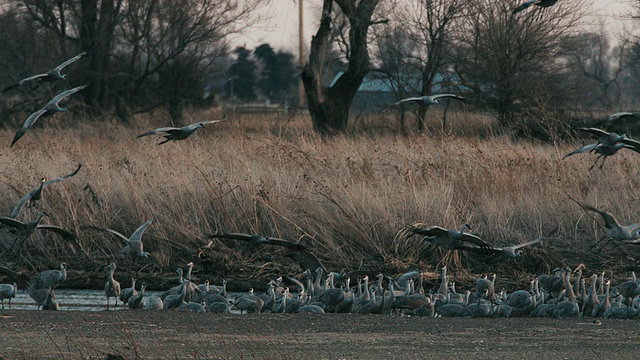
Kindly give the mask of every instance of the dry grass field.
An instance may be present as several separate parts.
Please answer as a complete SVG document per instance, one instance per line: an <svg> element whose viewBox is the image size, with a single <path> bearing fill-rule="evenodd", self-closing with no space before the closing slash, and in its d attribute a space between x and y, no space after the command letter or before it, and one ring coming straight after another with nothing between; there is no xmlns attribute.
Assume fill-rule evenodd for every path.
<svg viewBox="0 0 640 360"><path fill-rule="evenodd" d="M72 128L73 115L56 116L31 129L13 148L9 147L15 128L0 129L0 193L0 213L8 213L21 196L37 186L41 177L53 178L72 172L80 162L83 166L77 176L47 188L44 198L31 208L25 208L18 218L26 222L43 209L52 215L44 222L59 225L78 233L77 241L68 242L48 232L39 232L27 240L19 253L5 253L1 261L22 271L51 268L65 260L78 279L116 257L122 245L116 237L83 227L89 225L108 227L129 235L152 216L155 220L144 236L145 249L153 255L150 262L119 261L119 268L143 274L168 273L188 261L194 261L199 272L211 278L243 276L248 279L262 279L276 273L296 273L299 268L276 249L262 249L254 253L237 244L205 240L203 232L233 232L256 233L298 241L308 246L331 269L380 269L394 274L415 267L433 270L443 254L415 240L395 237L406 225L417 221L456 229L466 221L489 243L502 246L535 238L559 226L554 238L529 249L519 262L509 261L496 268L506 276L543 272L557 266L584 264L593 271L608 270L620 275L638 265L637 247L608 245L599 255L587 250L603 235L601 219L582 210L571 198L611 211L624 224L640 222L640 155L624 150L609 159L602 169L587 170L596 156L584 153L562 160L564 154L582 145L584 140L572 140L565 143L516 140L499 132L489 116L449 113L448 128L443 132L436 117L426 133L401 135L390 117L384 126L370 126L370 130L322 139L312 133L310 120L302 116L231 116L227 122L200 129L189 139L157 146L157 137L134 138L138 134L153 128L170 125L166 114L138 117L129 128L111 120L79 119ZM475 274L491 271L478 260L463 255L453 268ZM194 122L221 117L221 112L193 112L184 122ZM5 245L13 240L3 229L0 238Z"/></svg>

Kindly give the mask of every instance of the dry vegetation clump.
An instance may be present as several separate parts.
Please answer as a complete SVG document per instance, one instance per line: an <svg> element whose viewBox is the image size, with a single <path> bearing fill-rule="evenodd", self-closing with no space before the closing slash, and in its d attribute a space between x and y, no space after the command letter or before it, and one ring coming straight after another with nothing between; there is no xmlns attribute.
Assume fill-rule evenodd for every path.
<svg viewBox="0 0 640 360"><path fill-rule="evenodd" d="M303 242L331 269L374 268L397 274L411 267L434 268L443 253L425 246L419 239L396 238L396 234L408 224L418 221L451 228L467 222L491 244L508 245L540 236L559 226L554 239L527 250L527 257L501 265L503 270L531 273L547 271L552 267L586 262L588 267L621 271L638 263L631 254L635 248L610 246L601 254L590 254L588 248L603 235L600 219L584 212L571 198L611 211L625 224L638 222L640 179L640 156L624 150L607 161L603 169L587 170L594 158L588 155L560 158L581 143L551 145L512 139L493 131L492 124L481 116L473 126L473 114L450 115L448 131L401 136L397 130L375 133L355 131L352 135L321 139L310 133L310 120L299 116L272 117L236 116L223 123L201 129L187 140L156 146L154 137L135 139L135 135L151 128L169 124L161 118L140 117L134 127L126 127L114 122L79 122L75 128L50 126L30 131L14 149L7 148L14 131L5 128L0 134L0 143L7 144L0 158L0 213L8 213L21 196L36 186L41 177L56 177L70 172L81 162L83 167L76 177L47 188L45 196L34 208L24 209L19 219L30 220L42 209L53 215L47 221L77 232L78 240L70 243L44 231L29 238L19 253L5 253L2 260L19 267L43 269L65 260L72 270L89 271L116 257L120 270L147 273L170 272L192 259L202 276L259 279L278 273L296 273L300 269L275 248L266 248L253 252L243 244L204 239L204 232L256 233ZM154 256L151 262L120 259L117 254L122 245L114 236L82 227L90 224L114 229L128 236L152 216L155 220L144 236L145 249ZM476 272L490 271L479 261L462 255L461 266ZM193 122L216 118L215 114L193 114ZM1 245L11 240L5 229L0 232ZM456 119L465 125L456 129Z"/></svg>

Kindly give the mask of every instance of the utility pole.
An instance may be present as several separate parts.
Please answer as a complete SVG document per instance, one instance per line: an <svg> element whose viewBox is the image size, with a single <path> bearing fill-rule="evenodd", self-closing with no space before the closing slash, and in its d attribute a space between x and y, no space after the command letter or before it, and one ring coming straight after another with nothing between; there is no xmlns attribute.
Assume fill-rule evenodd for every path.
<svg viewBox="0 0 640 360"><path fill-rule="evenodd" d="M299 63L301 72L305 65L304 42L304 17L303 0L298 0L299 4ZM302 81L300 77L298 79L298 93L299 107L304 108L306 103L305 99L306 95Z"/></svg>

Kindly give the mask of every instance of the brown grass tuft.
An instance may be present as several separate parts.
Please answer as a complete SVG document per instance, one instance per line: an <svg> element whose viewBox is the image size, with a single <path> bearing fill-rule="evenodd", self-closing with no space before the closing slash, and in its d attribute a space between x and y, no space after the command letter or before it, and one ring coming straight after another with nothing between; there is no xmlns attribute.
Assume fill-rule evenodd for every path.
<svg viewBox="0 0 640 360"><path fill-rule="evenodd" d="M575 265L588 259L595 266L609 266L620 272L637 261L629 259L632 248L609 248L607 252L595 256L585 250L602 235L601 220L583 211L568 196L612 212L625 224L639 222L640 155L625 150L606 161L603 169L588 170L594 155L582 154L561 160L563 155L582 144L576 143L552 145L513 140L497 133L488 117L450 113L446 131L436 131L438 120L431 120L430 133L401 136L389 116L386 131L358 131L351 135L320 139L310 132L310 119L299 116L243 116L199 130L188 140L157 146L155 137L135 139L135 135L151 128L169 125L165 116L141 117L136 126L126 127L111 121L80 121L75 129L52 125L30 130L13 149L8 148L14 129L4 129L0 134L0 143L6 146L0 157L0 213L8 213L21 196L36 186L40 177L56 177L71 172L80 162L84 166L76 177L48 188L43 200L35 208L25 209L18 219L31 220L41 208L53 215L48 221L79 233L76 243L68 243L52 234L38 233L28 240L20 253L41 269L66 259L75 270L89 270L116 257L122 243L109 234L81 228L84 224L109 227L129 236L138 226L153 216L156 220L145 234L145 248L156 258L146 271L170 271L190 260L201 261L201 272L226 277L253 270L263 275L278 271L296 271L297 267L282 258L280 250L269 248L251 254L244 245L216 243L207 247L203 232L236 232L257 233L299 241L309 246L331 269L377 268L397 273L413 266L432 268L440 259L441 253L423 247L417 239L406 241L393 238L405 225L415 222L458 228L463 221L472 225L490 244L505 245L535 238L559 225L559 239L528 250L529 257L502 267L537 273L559 265ZM463 256L462 264L476 271L485 271L481 264ZM218 113L193 114L186 122L217 118ZM138 271L141 263L123 261L125 270ZM8 261L25 267L24 260L13 253ZM361 120L364 125L382 120ZM0 232L0 239L6 242L8 235Z"/></svg>

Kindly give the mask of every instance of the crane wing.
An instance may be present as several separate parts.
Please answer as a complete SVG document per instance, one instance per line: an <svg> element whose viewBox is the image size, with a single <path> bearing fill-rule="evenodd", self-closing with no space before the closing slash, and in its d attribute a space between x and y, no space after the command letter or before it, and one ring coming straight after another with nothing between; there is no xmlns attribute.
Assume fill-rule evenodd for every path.
<svg viewBox="0 0 640 360"><path fill-rule="evenodd" d="M30 200L32 196L34 191L32 189L32 191L26 194L21 198L17 204L11 211L8 216L10 218L16 218L19 213L25 204Z"/></svg>
<svg viewBox="0 0 640 360"><path fill-rule="evenodd" d="M227 114L225 113L222 118L223 119L211 120L204 121L197 123L191 125L199 125L197 124L205 125L212 124L220 122L226 121Z"/></svg>
<svg viewBox="0 0 640 360"><path fill-rule="evenodd" d="M61 177L55 179L49 180L44 183L42 187L44 188L45 187L52 184L65 180L76 175L82 166L82 164L79 164L75 171L74 171L71 173Z"/></svg>
<svg viewBox="0 0 640 360"><path fill-rule="evenodd" d="M325 273L328 273L326 269L316 256L307 251L301 251L291 250L284 253L285 256L290 258L294 261L298 263L303 270L315 271L317 268L321 268Z"/></svg>
<svg viewBox="0 0 640 360"><path fill-rule="evenodd" d="M305 290L305 286L298 280L292 277L286 276L284 276L283 279L283 283L288 286L290 287L292 284L297 286L299 289L300 290Z"/></svg>
<svg viewBox="0 0 640 360"><path fill-rule="evenodd" d="M528 242L527 242L512 246L513 249L515 250L531 245L538 243L545 239L545 237L540 237L536 239Z"/></svg>
<svg viewBox="0 0 640 360"><path fill-rule="evenodd" d="M403 103L412 102L423 102L423 98L421 97L408 97L410 98L405 98L400 100L393 104L394 105L399 105Z"/></svg>
<svg viewBox="0 0 640 360"><path fill-rule="evenodd" d="M51 105L59 103L61 101L67 97L87 87L88 85L89 84L86 84L70 89L64 91L55 96L54 98L49 101L47 105Z"/></svg>
<svg viewBox="0 0 640 360"><path fill-rule="evenodd" d="M614 216L610 213L605 211L600 210L594 207L587 204L581 203L577 203L586 210L596 212L601 215L601 216L607 225L612 224L616 224L618 223Z"/></svg>
<svg viewBox="0 0 640 360"><path fill-rule="evenodd" d="M2 92L3 93L7 92L13 89L23 85L26 83L46 77L50 76L44 72L43 74L39 74L28 77L21 80L16 83L9 86L3 89Z"/></svg>
<svg viewBox="0 0 640 360"><path fill-rule="evenodd" d="M535 3L536 0L530 0L528 1L527 1L515 8L512 12L512 14L516 14L526 9Z"/></svg>
<svg viewBox="0 0 640 360"><path fill-rule="evenodd" d="M152 218L137 228L134 233L133 233L129 239L130 242L140 242L144 232L151 224L153 222L153 218Z"/></svg>
<svg viewBox="0 0 640 360"><path fill-rule="evenodd" d="M23 123L21 127L16 133L13 140L12 139L11 147L16 143L37 120L41 116L48 111L44 108L41 109L31 114Z"/></svg>
<svg viewBox="0 0 640 360"><path fill-rule="evenodd" d="M263 243L267 243L269 241L266 237L259 235L252 234L234 233L223 233L221 234L210 234L204 235L208 238L222 238L236 240L245 241L255 246Z"/></svg>
<svg viewBox="0 0 640 360"><path fill-rule="evenodd" d="M136 138L152 135L163 132L177 131L181 130L180 128L172 127L162 127L164 128L159 128L152 130L146 132L136 136Z"/></svg>
<svg viewBox="0 0 640 360"><path fill-rule="evenodd" d="M601 129L595 128L576 128L576 130L587 132L593 135L597 138L601 136L609 136L609 132L606 131Z"/></svg>
<svg viewBox="0 0 640 360"><path fill-rule="evenodd" d="M463 102L468 104L469 102L467 99L461 96L453 94L436 94L431 96L431 98L434 100L442 98L449 98L459 100Z"/></svg>
<svg viewBox="0 0 640 360"><path fill-rule="evenodd" d="M563 159L570 156L580 153L587 152L594 150L597 146L598 145L597 143L593 143L593 144L586 145L571 152L567 154L563 157Z"/></svg>
<svg viewBox="0 0 640 360"><path fill-rule="evenodd" d="M25 223L9 217L0 217L0 222L5 224L6 225L16 228L21 228L25 226Z"/></svg>
<svg viewBox="0 0 640 360"><path fill-rule="evenodd" d="M97 230L106 231L116 236L122 240L127 244L129 244L129 238L128 238L122 234L114 230L106 228L95 226L83 226L83 228L88 228Z"/></svg>
<svg viewBox="0 0 640 360"><path fill-rule="evenodd" d="M194 124L195 125L199 124L200 125L207 125L216 123L225 121L227 120L221 119L219 120L212 120L204 121Z"/></svg>
<svg viewBox="0 0 640 360"><path fill-rule="evenodd" d="M285 240L276 238L268 238L267 237L268 241L264 243L270 245L275 245L285 247L292 250L305 252L309 250L303 245L298 243L294 243L290 241Z"/></svg>
<svg viewBox="0 0 640 360"><path fill-rule="evenodd" d="M89 52L85 51L65 61L52 70L55 71L60 71L65 67L77 61L86 55Z"/></svg>
<svg viewBox="0 0 640 360"><path fill-rule="evenodd" d="M638 152L640 152L640 141L635 140L630 138L624 138L619 142L621 142L626 145L628 145L631 147L626 147L629 149Z"/></svg>
<svg viewBox="0 0 640 360"><path fill-rule="evenodd" d="M76 235L69 231L58 226L52 225L48 225L42 224L44 225L39 225L38 224L37 229L41 229L50 231L56 233L61 236L66 240L74 240L76 237Z"/></svg>
<svg viewBox="0 0 640 360"><path fill-rule="evenodd" d="M493 247L477 236L469 233L465 233L463 234L462 234L460 239L466 242L468 242L476 245L483 249L493 249Z"/></svg>
<svg viewBox="0 0 640 360"><path fill-rule="evenodd" d="M23 288L24 289L28 288L29 284L29 282L28 277L22 274L19 274L3 266L0 266L0 274L2 274L8 277L17 284L19 288Z"/></svg>
<svg viewBox="0 0 640 360"><path fill-rule="evenodd" d="M429 237L440 236L444 236L448 235L448 230L443 228L439 226L431 226L424 228L420 228L414 227L411 231L409 236L416 234Z"/></svg>

